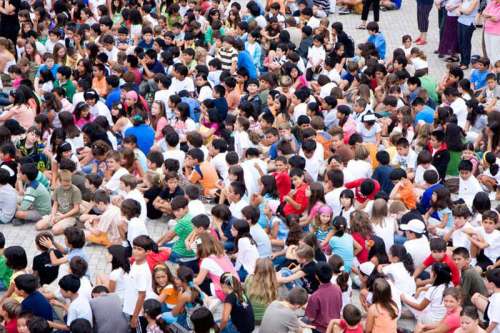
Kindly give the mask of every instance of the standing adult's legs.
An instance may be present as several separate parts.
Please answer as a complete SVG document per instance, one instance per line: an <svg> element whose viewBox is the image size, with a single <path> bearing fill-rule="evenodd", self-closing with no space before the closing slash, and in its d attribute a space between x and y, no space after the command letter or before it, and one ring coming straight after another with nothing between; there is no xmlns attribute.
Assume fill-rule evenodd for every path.
<svg viewBox="0 0 500 333"><path fill-rule="evenodd" d="M417 2L417 21L418 27L420 34L419 38L420 42L421 43L425 42L427 38L427 34L429 25L429 15L433 5L419 2Z"/></svg>
<svg viewBox="0 0 500 333"><path fill-rule="evenodd" d="M475 30L474 25L469 25L469 26L459 23L458 28L459 45L460 57L460 62L461 66L466 67L464 66L469 66L470 62L471 52L471 41L474 30Z"/></svg>
<svg viewBox="0 0 500 333"><path fill-rule="evenodd" d="M362 23L360 24L358 28L362 28L362 29L366 28L366 24L368 17L370 8L373 2L377 0L363 0L363 5L361 17Z"/></svg>
<svg viewBox="0 0 500 333"><path fill-rule="evenodd" d="M373 0L372 2L373 6L373 10L374 20L375 22L379 22L380 16L380 0Z"/></svg>

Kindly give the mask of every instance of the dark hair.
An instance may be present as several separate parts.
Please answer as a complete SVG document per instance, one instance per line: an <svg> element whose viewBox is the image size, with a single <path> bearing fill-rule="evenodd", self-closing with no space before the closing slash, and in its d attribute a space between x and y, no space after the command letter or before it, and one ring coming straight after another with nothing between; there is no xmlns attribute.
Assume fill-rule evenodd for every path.
<svg viewBox="0 0 500 333"><path fill-rule="evenodd" d="M80 229L76 227L69 227L64 230L64 235L67 241L71 248L75 249L76 248L83 248L85 244L85 236L83 230Z"/></svg>
<svg viewBox="0 0 500 333"><path fill-rule="evenodd" d="M373 291L372 304L378 304L387 310L389 314L392 319L396 319L398 315L397 310L398 309L396 303L392 299L392 293L390 285L386 279L382 278L377 278L373 284Z"/></svg>
<svg viewBox="0 0 500 333"><path fill-rule="evenodd" d="M189 202L187 201L189 200L182 195L178 195L171 200L171 207L172 211L187 207Z"/></svg>
<svg viewBox="0 0 500 333"><path fill-rule="evenodd" d="M28 323L28 328L30 333L53 333L52 329L49 325L48 321L44 318L36 316L33 316L32 318L28 320L27 325Z"/></svg>
<svg viewBox="0 0 500 333"><path fill-rule="evenodd" d="M250 223L253 225L257 224L258 221L260 216L260 212L258 208L254 207L255 206L248 205L241 210L241 212L245 219L250 220Z"/></svg>
<svg viewBox="0 0 500 333"><path fill-rule="evenodd" d="M360 186L360 191L362 195L367 196L371 194L372 194L375 189L375 184L373 180L371 179L364 179Z"/></svg>
<svg viewBox="0 0 500 333"><path fill-rule="evenodd" d="M65 291L68 291L73 293L77 293L80 288L80 278L73 274L69 274L64 276L59 280L58 284L61 289Z"/></svg>
<svg viewBox="0 0 500 333"><path fill-rule="evenodd" d="M468 249L464 247L458 247L453 250L452 255L455 256L455 255L460 256L466 259L470 258L470 254Z"/></svg>
<svg viewBox="0 0 500 333"><path fill-rule="evenodd" d="M239 239L246 237L250 240L251 243L255 244L255 243L250 233L250 226L248 222L244 220L240 219L237 219L233 221L233 225L234 229L238 232L235 238L235 247L237 251L238 249L238 245Z"/></svg>
<svg viewBox="0 0 500 333"><path fill-rule="evenodd" d="M487 281L494 284L496 288L500 288L500 268L496 268L486 272L486 277Z"/></svg>
<svg viewBox="0 0 500 333"><path fill-rule="evenodd" d="M349 326L354 326L360 323L360 322L362 318L362 314L361 312L355 305L351 304L346 304L348 305L345 305L342 311L342 316L346 322Z"/></svg>
<svg viewBox="0 0 500 333"><path fill-rule="evenodd" d="M487 193L483 191L476 193L476 194L473 200L472 207L474 212L482 213L491 209L491 202L488 193Z"/></svg>
<svg viewBox="0 0 500 333"><path fill-rule="evenodd" d="M302 288L298 287L294 287L296 288L291 289L286 298L289 303L293 305L298 305L302 306L306 304L307 303L308 295L306 290Z"/></svg>
<svg viewBox="0 0 500 333"><path fill-rule="evenodd" d="M130 263L128 254L128 250L124 247L120 245L110 245L112 246L108 247L108 251L112 257L111 263L112 269L113 270L120 268L122 268L125 273L128 273L130 270Z"/></svg>
<svg viewBox="0 0 500 333"><path fill-rule="evenodd" d="M72 274L79 278L84 277L87 272L88 268L88 264L86 260L79 256L74 256L69 263L70 271L71 269Z"/></svg>
<svg viewBox="0 0 500 333"><path fill-rule="evenodd" d="M133 199L125 199L122 203L120 208L123 215L124 216L129 220L135 217L136 217L140 216L141 212L141 206L139 202Z"/></svg>
<svg viewBox="0 0 500 333"><path fill-rule="evenodd" d="M347 223L346 219L342 216L337 216L333 219L333 223L332 223L335 230L335 234L334 235L338 237L342 237L346 231L347 227Z"/></svg>
<svg viewBox="0 0 500 333"><path fill-rule="evenodd" d="M451 281L452 278L451 271L448 265L444 263L439 262L432 264L432 271L434 272L435 278L434 283L433 281L433 286L438 286L442 284L449 285Z"/></svg>
<svg viewBox="0 0 500 333"><path fill-rule="evenodd" d="M329 283L333 275L333 271L331 266L325 262L321 262L316 264L316 273L315 271L316 276L321 283Z"/></svg>
<svg viewBox="0 0 500 333"><path fill-rule="evenodd" d="M495 177L497 174L499 170L499 166L496 161L498 160L493 152L487 152L485 155L485 160L489 165L489 169L491 176Z"/></svg>
<svg viewBox="0 0 500 333"><path fill-rule="evenodd" d="M6 265L13 270L17 271L22 270L26 268L28 263L26 253L23 247L19 246L12 246L5 248L4 253L6 260Z"/></svg>
<svg viewBox="0 0 500 333"><path fill-rule="evenodd" d="M193 325L193 329L195 333L209 333L213 329L217 333L219 330L217 325L215 322L212 312L206 307L202 306L191 313L190 319Z"/></svg>
<svg viewBox="0 0 500 333"><path fill-rule="evenodd" d="M376 155L376 158L378 162L382 165L389 165L390 161L390 156L388 152L386 151L378 151Z"/></svg>
<svg viewBox="0 0 500 333"><path fill-rule="evenodd" d="M391 256L399 258L399 260L403 263L406 270L411 274L413 274L414 270L414 263L411 255L409 254L404 246L399 244L393 244L395 245L391 246L390 251L389 251Z"/></svg>
<svg viewBox="0 0 500 333"><path fill-rule="evenodd" d="M478 320L479 318L478 310L473 306L464 306L462 309L461 313L460 311L460 316L466 316L474 320Z"/></svg>
<svg viewBox="0 0 500 333"><path fill-rule="evenodd" d="M431 251L437 251L441 252L446 251L447 245L445 240L444 239L435 237L436 238L432 238L429 242Z"/></svg>
<svg viewBox="0 0 500 333"><path fill-rule="evenodd" d="M70 325L70 329L71 333L92 333L92 328L91 324L87 319L83 318L77 318L72 321Z"/></svg>
<svg viewBox="0 0 500 333"><path fill-rule="evenodd" d="M30 274L22 274L18 276L17 276L14 281L16 288L25 292L28 294L32 294L38 287L38 281L36 277L34 275Z"/></svg>
<svg viewBox="0 0 500 333"><path fill-rule="evenodd" d="M198 214L192 218L191 223L197 228L201 227L207 231L210 225L210 220L207 215L203 214Z"/></svg>
<svg viewBox="0 0 500 333"><path fill-rule="evenodd" d="M26 164L22 164L20 169L21 173L25 175L28 179L30 181L34 181L38 175L38 170L35 164L33 163L24 163Z"/></svg>

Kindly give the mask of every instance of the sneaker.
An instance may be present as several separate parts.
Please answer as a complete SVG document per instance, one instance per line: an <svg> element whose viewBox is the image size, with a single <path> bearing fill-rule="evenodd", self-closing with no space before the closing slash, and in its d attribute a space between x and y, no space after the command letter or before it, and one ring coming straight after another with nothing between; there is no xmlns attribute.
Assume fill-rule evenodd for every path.
<svg viewBox="0 0 500 333"><path fill-rule="evenodd" d="M345 15L350 14L353 12L348 8L344 7L340 7L337 12L340 15Z"/></svg>
<svg viewBox="0 0 500 333"><path fill-rule="evenodd" d="M426 41L422 39L418 39L415 44L418 45L426 45L427 43Z"/></svg>

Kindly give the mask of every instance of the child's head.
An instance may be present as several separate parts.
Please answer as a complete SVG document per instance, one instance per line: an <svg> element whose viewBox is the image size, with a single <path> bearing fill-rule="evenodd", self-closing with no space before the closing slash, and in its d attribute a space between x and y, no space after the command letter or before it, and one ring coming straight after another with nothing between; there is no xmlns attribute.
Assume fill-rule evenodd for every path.
<svg viewBox="0 0 500 333"><path fill-rule="evenodd" d="M496 289L500 289L500 268L496 268L486 272L486 277L487 281L491 286L492 288Z"/></svg>
<svg viewBox="0 0 500 333"><path fill-rule="evenodd" d="M41 244L41 239L45 239L44 238L48 239L52 242L54 241L53 236L50 232L41 232L37 234L35 238L35 243L37 247L39 250L44 252L48 250L48 248L47 248Z"/></svg>
<svg viewBox="0 0 500 333"><path fill-rule="evenodd" d="M37 290L38 286L38 282L36 277L34 275L30 274L22 274L18 276L17 276L14 281L16 289L21 296L25 296L30 295Z"/></svg>
<svg viewBox="0 0 500 333"><path fill-rule="evenodd" d="M94 193L93 200L95 206L99 211L104 212L107 208L107 207L110 203L110 195L104 190L98 190Z"/></svg>
<svg viewBox="0 0 500 333"><path fill-rule="evenodd" d="M462 304L463 300L463 294L461 289L454 287L450 287L446 289L445 289L443 293L443 304L448 311L451 311L456 309Z"/></svg>
<svg viewBox="0 0 500 333"><path fill-rule="evenodd" d="M392 319L395 319L397 316L397 308L396 303L392 300L392 296L391 287L389 283L386 279L382 278L377 278L373 283L373 293L372 304L379 304L383 306L389 313Z"/></svg>
<svg viewBox="0 0 500 333"><path fill-rule="evenodd" d="M201 192L199 187L194 185L189 185L185 187L185 192L187 196L190 201L194 200L198 200L200 198Z"/></svg>
<svg viewBox="0 0 500 333"><path fill-rule="evenodd" d="M343 190L340 195L340 202L343 208L349 208L353 206L354 204L354 193L352 190L348 189L344 190Z"/></svg>
<svg viewBox="0 0 500 333"><path fill-rule="evenodd" d="M61 186L64 190L68 190L72 188L72 172L68 170L60 170L59 173L59 178Z"/></svg>
<svg viewBox="0 0 500 333"><path fill-rule="evenodd" d="M80 288L80 278L72 274L68 274L64 276L59 280L58 284L60 288L61 294L64 298L72 299L78 292Z"/></svg>
<svg viewBox="0 0 500 333"><path fill-rule="evenodd" d="M402 262L404 265L407 271L411 274L413 274L414 270L414 265L412 257L407 251L405 247L403 245L397 244L393 244L389 250L389 256L388 256L391 263Z"/></svg>
<svg viewBox="0 0 500 333"><path fill-rule="evenodd" d="M471 161L469 160L461 160L458 166L459 174L461 179L466 180L468 180L472 175L473 165Z"/></svg>
<svg viewBox="0 0 500 333"><path fill-rule="evenodd" d="M127 174L120 177L120 189L123 191L127 192L127 193L135 189L138 183L138 179L133 175L129 174Z"/></svg>
<svg viewBox="0 0 500 333"><path fill-rule="evenodd" d="M229 221L231 218L231 211L230 211L228 206L226 205L219 204L214 206L211 211L212 217L224 222Z"/></svg>
<svg viewBox="0 0 500 333"><path fill-rule="evenodd" d="M88 269L88 264L86 260L79 256L74 256L69 263L70 272L78 278L82 278L86 274Z"/></svg>
<svg viewBox="0 0 500 333"><path fill-rule="evenodd" d="M244 195L246 191L245 184L242 182L237 181L233 181L230 185L228 198L230 202L239 202Z"/></svg>
<svg viewBox="0 0 500 333"><path fill-rule="evenodd" d="M433 286L438 286L442 284L448 285L451 281L452 277L451 270L447 264L441 262L437 262L432 265L431 275L431 279L433 279Z"/></svg>
<svg viewBox="0 0 500 333"><path fill-rule="evenodd" d="M111 266L112 270L118 269L121 268L124 272L128 273L130 270L130 264L128 252L126 248L120 245L111 245L108 249L108 253L110 254L111 258Z"/></svg>
<svg viewBox="0 0 500 333"><path fill-rule="evenodd" d="M171 208L174 215L177 219L179 219L186 215L188 211L188 199L184 196L177 196L172 199L171 204Z"/></svg>
<svg viewBox="0 0 500 333"><path fill-rule="evenodd" d="M0 313L1 315L5 320L17 318L21 312L21 306L19 302L12 298L7 298L2 305L1 311Z"/></svg>
<svg viewBox="0 0 500 333"><path fill-rule="evenodd" d="M147 252L151 250L150 246L151 242L151 240L148 236L142 235L137 237L133 240L132 249L132 255L136 261L138 263L142 263L146 259L147 253Z"/></svg>
<svg viewBox="0 0 500 333"><path fill-rule="evenodd" d="M197 231L205 231L209 229L210 225L210 220L208 216L204 214L200 214L193 217L191 222Z"/></svg>
<svg viewBox="0 0 500 333"><path fill-rule="evenodd" d="M212 312L208 308L204 307L200 307L193 312L190 317L191 323L193 324L193 328L194 332L210 332L212 328L217 327Z"/></svg>
<svg viewBox="0 0 500 333"><path fill-rule="evenodd" d="M332 218L333 212L329 205L322 205L318 211L318 218L320 225L322 225L329 226L332 221Z"/></svg>
<svg viewBox="0 0 500 333"><path fill-rule="evenodd" d="M316 277L320 282L321 283L325 284L326 283L330 283L333 273L332 267L328 264L323 262L324 263L318 263L316 266Z"/></svg>
<svg viewBox="0 0 500 333"><path fill-rule="evenodd" d="M342 311L342 316L343 318L349 326L356 326L360 323L362 318L362 314L360 310L354 305L350 304L346 304L348 305L345 305Z"/></svg>
<svg viewBox="0 0 500 333"><path fill-rule="evenodd" d="M479 321L479 317L478 310L473 306L464 306L460 314L460 327L462 332L465 333L473 333L477 332Z"/></svg>
<svg viewBox="0 0 500 333"><path fill-rule="evenodd" d="M407 156L409 151L409 144L408 140L404 137L403 137L399 139L396 144L398 154L401 156Z"/></svg>
<svg viewBox="0 0 500 333"><path fill-rule="evenodd" d="M388 152L386 151L378 151L376 155L376 158L378 162L382 165L389 165L390 161L390 156Z"/></svg>
<svg viewBox="0 0 500 333"><path fill-rule="evenodd" d="M245 219L248 223L252 225L256 225L259 219L260 215L259 209L253 206L250 205L245 207L240 211Z"/></svg>
<svg viewBox="0 0 500 333"><path fill-rule="evenodd" d="M33 318L33 314L30 312L22 312L17 319L17 327L18 333L30 333L28 326L28 322Z"/></svg>
<svg viewBox="0 0 500 333"><path fill-rule="evenodd" d="M286 298L287 302L292 306L292 309L296 310L301 308L307 303L308 297L307 291L304 289L299 287L295 287L289 292L287 297Z"/></svg>
<svg viewBox="0 0 500 333"><path fill-rule="evenodd" d="M290 171L290 176L293 184L296 189L303 184L304 180L304 171L300 169L296 168L295 168Z"/></svg>
<svg viewBox="0 0 500 333"><path fill-rule="evenodd" d="M297 248L296 252L297 260L300 264L308 263L314 259L314 251L312 247L306 244L302 244Z"/></svg>
<svg viewBox="0 0 500 333"><path fill-rule="evenodd" d="M79 248L83 248L85 244L85 236L84 231L76 227L69 227L64 230L64 234L66 242L69 248L74 249Z"/></svg>
<svg viewBox="0 0 500 333"><path fill-rule="evenodd" d="M121 212L124 217L128 220L133 219L131 218L139 217L141 213L141 206L139 202L133 199L126 199L122 202L121 207Z"/></svg>
<svg viewBox="0 0 500 333"><path fill-rule="evenodd" d="M468 219L471 215L469 210L467 206L464 204L460 204L455 206L454 205L452 212L454 219L454 223L456 228L460 228L464 226Z"/></svg>
<svg viewBox="0 0 500 333"><path fill-rule="evenodd" d="M453 250L452 257L454 262L458 269L462 271L462 270L469 267L470 261L470 254L467 248L463 247L458 247Z"/></svg>
<svg viewBox="0 0 500 333"><path fill-rule="evenodd" d="M336 216L333 221L333 225L335 232L335 236L340 237L342 237L344 234L347 228L347 223L346 219L342 216Z"/></svg>
<svg viewBox="0 0 500 333"><path fill-rule="evenodd" d="M498 215L495 211L491 210L487 210L489 211L485 211L482 215L482 225L486 233L491 233L495 230L496 226L498 223Z"/></svg>
<svg viewBox="0 0 500 333"><path fill-rule="evenodd" d="M449 190L445 187L441 187L433 192L431 199L431 203L434 208L437 209L444 209L450 207L451 203L451 195Z"/></svg>
<svg viewBox="0 0 500 333"><path fill-rule="evenodd" d="M27 258L26 253L23 247L19 246L12 246L5 248L4 253L6 260L6 265L11 269L15 271L25 270L27 266Z"/></svg>
<svg viewBox="0 0 500 333"><path fill-rule="evenodd" d="M167 286L174 283L174 279L172 274L169 268L164 264L159 264L154 267L153 272L153 287L155 292L159 293Z"/></svg>
<svg viewBox="0 0 500 333"><path fill-rule="evenodd" d="M440 262L445 258L446 254L447 245L445 240L441 238L432 238L430 241L430 246L431 254L433 258L436 262Z"/></svg>
<svg viewBox="0 0 500 333"><path fill-rule="evenodd" d="M143 307L143 311L145 316L148 321L152 321L155 322L157 317L162 313L162 305L158 300L154 299L148 299L144 301Z"/></svg>

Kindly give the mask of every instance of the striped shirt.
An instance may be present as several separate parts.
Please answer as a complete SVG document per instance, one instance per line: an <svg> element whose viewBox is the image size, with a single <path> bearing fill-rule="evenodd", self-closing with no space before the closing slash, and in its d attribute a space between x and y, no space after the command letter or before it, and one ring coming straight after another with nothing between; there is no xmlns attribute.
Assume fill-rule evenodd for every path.
<svg viewBox="0 0 500 333"><path fill-rule="evenodd" d="M237 49L231 48L228 51L222 48L218 50L217 54L217 58L221 61L222 69L223 70L230 70L231 68L232 63L237 61L238 53Z"/></svg>

